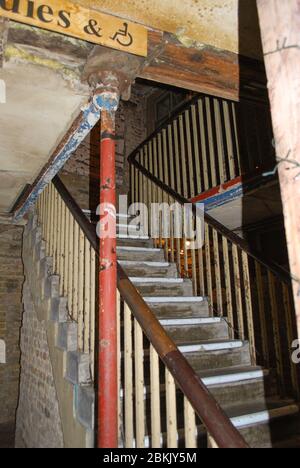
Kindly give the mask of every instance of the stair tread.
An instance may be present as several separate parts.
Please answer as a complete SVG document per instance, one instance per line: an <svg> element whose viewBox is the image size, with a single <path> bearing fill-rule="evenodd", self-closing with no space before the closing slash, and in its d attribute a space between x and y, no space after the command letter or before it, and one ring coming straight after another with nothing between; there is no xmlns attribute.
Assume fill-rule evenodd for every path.
<svg viewBox="0 0 300 468"><path fill-rule="evenodd" d="M163 250L158 248L146 247L130 246L126 246L122 245L124 246L117 246L117 251L125 250L130 251L148 252L162 252Z"/></svg>
<svg viewBox="0 0 300 468"><path fill-rule="evenodd" d="M266 417L266 422L268 413L270 417L277 418L286 416L291 414L295 414L299 412L299 405L296 404L294 400L283 400L279 399L266 399L265 401L255 402L245 402L242 404L234 405L223 408L226 413L231 419L240 418L244 416L251 415L257 415L263 412ZM257 425L257 421L252 423ZM242 428L248 424L244 424L243 424ZM238 423L237 419L234 423Z"/></svg>
<svg viewBox="0 0 300 468"><path fill-rule="evenodd" d="M227 376L239 374L245 374L259 372L261 373L261 376L266 375L267 375L268 371L259 366L238 366L234 367L230 367L217 369L210 369L202 371L199 371L197 374L202 378L206 378L218 376Z"/></svg>
<svg viewBox="0 0 300 468"><path fill-rule="evenodd" d="M153 267L170 267L172 264L168 262L158 262L152 261L154 262L149 261L135 260L121 260L118 262L122 265L130 266L137 265Z"/></svg>
<svg viewBox="0 0 300 468"><path fill-rule="evenodd" d="M174 303L172 304L185 303L202 303L208 300L206 297L186 296L187 297L182 296L182 297L171 296L151 297L144 296L143 298L146 302L155 304L166 303L164 304L169 304Z"/></svg>
<svg viewBox="0 0 300 468"><path fill-rule="evenodd" d="M198 340L197 343L199 346L204 345L210 345L217 344L215 345L222 344L229 344L231 343L242 346L247 343L246 341L233 339L220 339L222 340L215 339L211 339L213 340L208 340L202 341L204 340ZM191 343L188 342L184 342L186 343L182 343L182 346L187 346Z"/></svg>

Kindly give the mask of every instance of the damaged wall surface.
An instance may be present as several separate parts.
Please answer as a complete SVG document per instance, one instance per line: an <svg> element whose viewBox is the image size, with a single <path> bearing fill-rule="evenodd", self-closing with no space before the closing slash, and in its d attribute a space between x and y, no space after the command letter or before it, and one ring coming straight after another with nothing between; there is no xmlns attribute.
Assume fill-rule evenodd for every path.
<svg viewBox="0 0 300 468"><path fill-rule="evenodd" d="M86 104L89 96L88 87L82 84L80 80L82 69L91 48L90 44L60 35L11 22L4 22L0 28L0 79L6 83L6 103L1 104L0 122L1 130L0 159L0 213L9 211L26 185L32 183L48 160L80 111L81 107Z"/></svg>
<svg viewBox="0 0 300 468"><path fill-rule="evenodd" d="M19 390L20 358L20 331L22 316L22 289L24 280L23 265L21 257L22 247L22 238L23 228L16 226L0 224L0 340L2 343L2 350L0 362L0 423L10 423L14 424L18 398Z"/></svg>
<svg viewBox="0 0 300 468"><path fill-rule="evenodd" d="M200 46L205 43L210 46L256 58L262 58L262 53L256 3L252 0L157 0L119 0L76 0L79 4L129 19L153 28L175 34L181 43L187 46Z"/></svg>
<svg viewBox="0 0 300 468"><path fill-rule="evenodd" d="M17 416L16 435L16 448L63 448L64 444L60 417L47 339L46 329L43 322L38 319L28 286L25 282L23 294L24 312L22 330L22 340L21 344L22 352L22 357L21 364L22 370L20 388L20 397Z"/></svg>

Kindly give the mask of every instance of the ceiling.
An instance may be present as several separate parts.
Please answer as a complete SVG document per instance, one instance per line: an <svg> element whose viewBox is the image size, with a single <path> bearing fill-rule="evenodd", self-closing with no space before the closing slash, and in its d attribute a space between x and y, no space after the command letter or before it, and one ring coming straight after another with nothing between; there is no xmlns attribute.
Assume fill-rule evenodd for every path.
<svg viewBox="0 0 300 468"><path fill-rule="evenodd" d="M151 27L160 30L175 34L186 45L191 45L195 43L210 45L217 48L249 56L255 58L262 58L260 35L256 5L256 0L121 0L74 0L79 4L123 17Z"/></svg>
<svg viewBox="0 0 300 468"><path fill-rule="evenodd" d="M80 111L81 106L87 102L89 95L89 89L80 82L81 68L85 62L84 56L89 52L80 49L80 43L74 45L74 40L15 23L9 21L8 40L5 50L3 69L0 65L0 79L6 83L6 103L0 104L0 214L9 212L26 185L32 184L49 159Z"/></svg>

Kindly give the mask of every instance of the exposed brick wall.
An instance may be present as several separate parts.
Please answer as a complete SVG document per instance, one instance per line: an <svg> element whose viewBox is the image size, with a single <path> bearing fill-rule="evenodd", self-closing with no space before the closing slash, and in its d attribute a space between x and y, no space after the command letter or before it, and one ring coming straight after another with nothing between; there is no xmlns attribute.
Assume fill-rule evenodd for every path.
<svg viewBox="0 0 300 468"><path fill-rule="evenodd" d="M23 271L23 266L21 257L22 247L22 238L23 228L9 225L0 224L0 339L5 341L6 355L6 363L0 363L0 423L14 422L18 399L19 388L20 358L20 331L22 316L22 289L24 280Z"/></svg>
<svg viewBox="0 0 300 468"><path fill-rule="evenodd" d="M22 329L21 348L22 352L21 365L22 370L20 388L20 398L17 415L16 448L63 448L63 437L57 397L55 387L44 322L39 321L31 297L29 288L25 282L23 293L24 311Z"/></svg>
<svg viewBox="0 0 300 468"><path fill-rule="evenodd" d="M129 102L125 102L121 101L116 117L116 168L117 188L119 192L123 194L128 192L129 186L129 176L127 160L128 155L147 137L146 122L146 99L141 87L133 87L132 95ZM99 188L98 184L99 176L99 143L100 127L98 124L74 153L70 159L66 164L60 175L70 191L82 208L94 210L97 207L99 198Z"/></svg>

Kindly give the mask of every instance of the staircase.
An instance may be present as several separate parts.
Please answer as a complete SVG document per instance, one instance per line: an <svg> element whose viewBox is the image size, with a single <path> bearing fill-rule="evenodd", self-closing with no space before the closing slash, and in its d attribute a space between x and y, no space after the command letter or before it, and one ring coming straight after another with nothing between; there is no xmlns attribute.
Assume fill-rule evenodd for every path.
<svg viewBox="0 0 300 468"><path fill-rule="evenodd" d="M215 446L214 436L219 439L219 446L238 446L242 442L235 439L229 419L251 447L300 447L299 407L294 398L282 397L276 362L264 368L255 365L251 343L233 331L235 312L230 317L216 313L211 295L196 295L194 279L180 270L181 263L170 261L169 251L161 242L141 235L130 226L132 219L126 215L118 215L118 238L117 247L118 261L125 274L118 270L118 338L120 389L119 414L119 447L204 448ZM25 292L31 297L39 320L45 324L62 425L65 447L93 447L95 431L95 337L97 301L95 288L97 239L94 226L76 204L58 177L39 199L36 212L31 214L24 236L24 257L26 276ZM206 263L204 270L212 281L218 278L212 275L213 256L209 251L211 235L206 229L209 235L204 250L211 263ZM253 329L248 307L244 329ZM217 429L217 425L231 433L226 442L221 440L224 431ZM186 381L193 380L192 391L186 388L183 375L187 376ZM238 291L243 287L243 280L233 283ZM199 395L198 403L192 402L193 395ZM245 256L243 250L243 269L245 278ZM222 415L216 401L228 416ZM269 282L275 281L269 272ZM187 368L183 355L191 367ZM243 293L249 299L249 290ZM239 317L245 312L237 310ZM207 396L206 387L210 392L211 396ZM285 295L285 308L288 303Z"/></svg>
<svg viewBox="0 0 300 468"><path fill-rule="evenodd" d="M155 242L144 237L140 238L130 231L132 235L127 235L127 221L124 216L119 218L118 253L119 262L148 305L189 362L246 440L251 447L263 448L292 446L299 442L294 437L299 429L299 405L292 400L279 398L274 372L252 365L248 341L230 339L231 333L226 317L212 317L209 306L209 298L193 296L192 280L179 277L177 265L166 261L164 249L155 248ZM198 447L208 447L204 428L198 420ZM178 446L181 444L180 436L183 426L182 415L178 414ZM149 387L146 385L145 391L147 400ZM164 388L161 388L161 400L164 396ZM166 439L162 433L161 440Z"/></svg>

